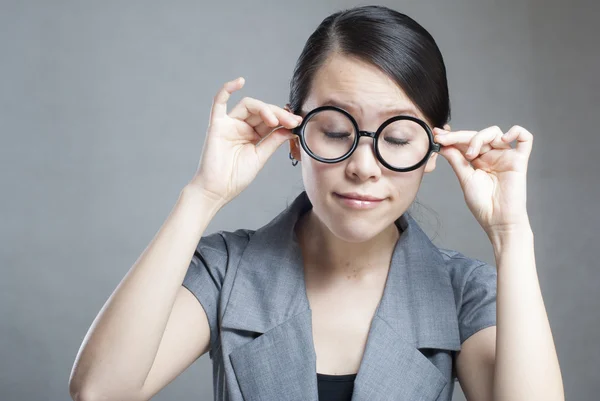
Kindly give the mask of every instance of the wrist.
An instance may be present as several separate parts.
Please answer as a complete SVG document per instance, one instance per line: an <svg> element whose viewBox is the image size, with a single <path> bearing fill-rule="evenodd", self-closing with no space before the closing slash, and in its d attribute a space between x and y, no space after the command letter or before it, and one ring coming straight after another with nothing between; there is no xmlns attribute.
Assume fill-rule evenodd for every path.
<svg viewBox="0 0 600 401"><path fill-rule="evenodd" d="M206 214L207 211L210 216L214 216L227 202L223 199L210 194L197 185L189 184L180 191L180 201L193 204Z"/></svg>
<svg viewBox="0 0 600 401"><path fill-rule="evenodd" d="M488 236L492 244L495 253L499 254L506 249L518 247L528 246L533 243L534 235L530 224L528 222L523 223L498 227L488 232Z"/></svg>

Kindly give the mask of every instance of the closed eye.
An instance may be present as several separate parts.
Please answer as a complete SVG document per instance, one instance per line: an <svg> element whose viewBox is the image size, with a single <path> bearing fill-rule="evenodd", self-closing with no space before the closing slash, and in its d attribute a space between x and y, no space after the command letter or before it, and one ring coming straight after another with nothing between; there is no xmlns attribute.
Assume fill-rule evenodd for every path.
<svg viewBox="0 0 600 401"><path fill-rule="evenodd" d="M385 140L388 143L395 146L404 146L409 144L411 142L397 138L386 137Z"/></svg>
<svg viewBox="0 0 600 401"><path fill-rule="evenodd" d="M328 138L332 139L341 140L348 138L352 135L351 134L347 132L325 132L325 134Z"/></svg>

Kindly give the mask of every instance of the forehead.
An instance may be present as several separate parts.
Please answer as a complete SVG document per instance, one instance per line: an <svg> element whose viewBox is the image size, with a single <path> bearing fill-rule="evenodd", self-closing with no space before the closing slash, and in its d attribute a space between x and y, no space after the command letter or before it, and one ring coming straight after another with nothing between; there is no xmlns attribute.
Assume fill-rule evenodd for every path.
<svg viewBox="0 0 600 401"><path fill-rule="evenodd" d="M314 108L325 105L334 105L345 109L358 117L378 117L402 114L412 115L419 118L424 119L423 115L397 84L378 68L357 58L334 54L328 58L315 74L310 91L303 108L303 112L307 112Z"/></svg>

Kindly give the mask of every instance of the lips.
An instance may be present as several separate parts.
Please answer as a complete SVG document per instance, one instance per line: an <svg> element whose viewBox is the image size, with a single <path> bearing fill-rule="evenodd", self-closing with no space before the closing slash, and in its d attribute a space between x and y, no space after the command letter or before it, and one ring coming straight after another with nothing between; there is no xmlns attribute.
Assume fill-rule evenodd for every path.
<svg viewBox="0 0 600 401"><path fill-rule="evenodd" d="M346 198L355 200L364 201L372 201L374 202L383 200L383 198L380 198L366 194L360 194L355 192L352 192L348 193L336 193L336 195Z"/></svg>

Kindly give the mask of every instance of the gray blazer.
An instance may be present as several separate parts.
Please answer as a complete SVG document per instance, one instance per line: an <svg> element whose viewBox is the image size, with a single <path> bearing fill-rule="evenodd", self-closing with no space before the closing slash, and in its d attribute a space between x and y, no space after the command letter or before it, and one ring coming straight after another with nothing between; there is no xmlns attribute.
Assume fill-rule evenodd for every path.
<svg viewBox="0 0 600 401"><path fill-rule="evenodd" d="M302 192L289 206L270 222L257 230L220 231L202 238L192 259L183 283L197 298L207 314L211 331L209 355L213 365L214 400L243 401L318 401L315 349L313 345L311 311L306 293L301 250L293 229L298 217L312 207L306 192ZM406 400L451 401L456 375L454 361L463 341L479 330L496 324L496 296L497 274L494 266L465 256L458 252L436 247L409 214L405 213L395 223L402 231L394 251L383 294L371 323L365 350L354 385L352 401Z"/></svg>

